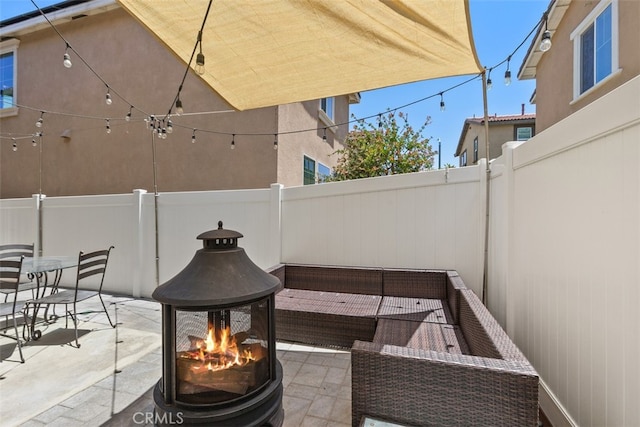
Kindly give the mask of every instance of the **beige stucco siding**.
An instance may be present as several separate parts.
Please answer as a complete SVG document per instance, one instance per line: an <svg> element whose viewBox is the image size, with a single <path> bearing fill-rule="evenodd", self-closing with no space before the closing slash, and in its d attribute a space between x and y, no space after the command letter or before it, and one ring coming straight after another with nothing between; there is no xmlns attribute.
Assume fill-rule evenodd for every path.
<svg viewBox="0 0 640 427"><path fill-rule="evenodd" d="M127 193L138 188L154 191L152 136L144 121L148 115L165 116L170 109L186 67L157 39L121 8L57 25L58 29L100 78L89 69L74 52L70 52L73 68L63 68L62 59L66 43L50 28L21 35L18 56L17 102L22 105L17 116L0 118L2 134L27 135L26 139L18 139L18 151L13 153L11 143L2 143L0 150L0 198L28 197L39 192L39 146L32 148L30 135L39 130L43 132L42 159L42 192L50 196ZM322 131L279 136L279 150L273 150L274 134L299 129L319 128L317 100L283 106L236 112L195 74L189 71L180 96L185 114L171 117L174 131L165 140L155 139L158 191L171 191L264 188L275 182L291 185L302 185L302 156L307 152L330 165L329 155L346 135L346 126L339 129L336 135L328 130L326 144L322 140ZM348 97L336 97L336 122L348 121ZM43 128L37 129L35 124L42 110L46 111ZM106 87L105 82L111 87L112 105L105 104ZM131 123L123 120L130 108L129 102L135 106ZM215 58L206 58L207 67L215 67ZM71 138L60 137L66 129L71 129ZM235 133L235 149L231 149L232 133ZM106 133L106 117L112 132ZM196 142L190 142L195 128Z"/></svg>
<svg viewBox="0 0 640 427"><path fill-rule="evenodd" d="M573 101L573 90L574 68L573 63L574 47L570 35L599 3L598 1L572 1L553 37L553 47L543 55L537 66L536 75L536 127L539 132L563 119L636 76L640 74L640 56L638 52L640 44L640 2L636 0L618 0L619 52L619 73L587 94Z"/></svg>

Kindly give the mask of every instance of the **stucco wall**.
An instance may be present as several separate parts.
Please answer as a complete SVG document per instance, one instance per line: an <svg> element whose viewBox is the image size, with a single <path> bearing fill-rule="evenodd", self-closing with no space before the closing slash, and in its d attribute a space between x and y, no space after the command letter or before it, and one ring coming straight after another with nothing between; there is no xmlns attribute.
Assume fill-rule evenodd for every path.
<svg viewBox="0 0 640 427"><path fill-rule="evenodd" d="M143 119L151 114L162 117L170 110L186 67L158 40L121 8L56 25L71 45L100 77L99 78L71 51L72 69L64 68L62 62L65 44L50 27L22 36L18 52L18 103L22 105L17 116L0 119L3 134L27 135L27 139L18 139L18 152L13 152L10 143L0 144L0 198L28 197L39 192L40 165L42 159L42 192L50 196L129 193L136 188L154 189L152 136ZM190 191L228 189L265 188L278 181L291 185L302 185L302 152L309 152L329 163L328 155L335 145L333 132L327 131L328 143L323 144L321 132L280 135L278 151L273 149L274 134L285 131L319 127L317 100L301 104L235 112L191 71L187 76L180 96L186 114L171 117L174 131L165 140L155 139L158 191ZM347 96L336 98L336 121L348 120ZM32 147L30 135L38 130L43 132L42 157L39 147ZM107 87L100 79L108 83L113 102L109 107L105 102ZM46 111L42 129L34 127L41 111ZM129 102L135 106L131 123L123 120L130 108ZM341 127L336 136L342 141L347 132ZM72 131L69 140L60 136L67 128ZM111 134L106 133L106 118L110 120ZM215 60L207 58L207 66L215 66ZM235 149L229 148L235 132ZM196 143L190 143L196 128Z"/></svg>
<svg viewBox="0 0 640 427"><path fill-rule="evenodd" d="M310 129L306 132L285 133L279 136L279 143L282 147L278 154L278 182L286 186L299 186L303 184L303 159L305 155L329 167L333 168L337 162L338 156L332 154L337 150L343 148L343 142L348 132L347 118L349 113L348 95L334 97L336 126L329 127L319 118L320 100L315 100L279 106L278 126L281 132L295 131L299 129ZM323 140L325 126L326 128L326 141Z"/></svg>
<svg viewBox="0 0 640 427"><path fill-rule="evenodd" d="M508 123L490 122L489 134L490 140L490 154L489 158L492 159L499 157L502 153L502 146L505 142L514 140L514 126L534 126L533 120L529 121L528 120L521 123L515 124L512 122ZM465 138L459 153L462 153L467 149L467 165L472 165L478 163L474 159L473 141L477 136L478 140L478 159L486 158L486 148L484 124L471 122L466 125L470 127L466 133Z"/></svg>
<svg viewBox="0 0 640 427"><path fill-rule="evenodd" d="M561 22L552 39L553 44L551 49L544 54L538 64L536 71L536 123L537 131L541 131L582 108L619 86L640 74L640 56L637 51L640 44L640 34L638 26L640 19L640 2L633 0L618 0L619 42L619 64L620 72L585 96L573 101L573 41L569 38L572 32L599 3L599 1L573 1L568 8Z"/></svg>

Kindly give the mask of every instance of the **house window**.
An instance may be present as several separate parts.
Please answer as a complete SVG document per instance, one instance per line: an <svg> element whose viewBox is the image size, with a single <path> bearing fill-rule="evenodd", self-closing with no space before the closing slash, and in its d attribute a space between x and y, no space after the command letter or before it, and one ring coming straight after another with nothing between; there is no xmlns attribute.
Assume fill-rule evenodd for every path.
<svg viewBox="0 0 640 427"><path fill-rule="evenodd" d="M475 137L473 142L474 158L474 163L477 163L478 159L478 137Z"/></svg>
<svg viewBox="0 0 640 427"><path fill-rule="evenodd" d="M515 129L515 139L518 141L525 141L529 139L533 136L533 127L529 126L516 126Z"/></svg>
<svg viewBox="0 0 640 427"><path fill-rule="evenodd" d="M331 169L327 166L323 164L318 162L317 165L317 170L318 182L322 182L328 177L331 175Z"/></svg>
<svg viewBox="0 0 640 427"><path fill-rule="evenodd" d="M306 156L303 156L303 185L315 184L316 183L315 179L315 175L316 161Z"/></svg>
<svg viewBox="0 0 640 427"><path fill-rule="evenodd" d="M0 85L1 99L0 112L1 118L10 115L17 114L17 108L15 105L17 102L16 94L17 78L17 49L20 41L15 39L11 39L0 43Z"/></svg>
<svg viewBox="0 0 640 427"><path fill-rule="evenodd" d="M570 37L574 43L574 98L578 97L600 83L618 69L618 29L617 8L618 0L602 0L575 30Z"/></svg>
<svg viewBox="0 0 640 427"><path fill-rule="evenodd" d="M464 150L461 155L460 158L460 167L468 166L467 165L467 152L468 151Z"/></svg>
<svg viewBox="0 0 640 427"><path fill-rule="evenodd" d="M315 184L318 182L323 182L325 178L331 175L331 169L327 166L319 162L317 162L310 157L304 156L303 159L303 184L306 185Z"/></svg>
<svg viewBox="0 0 640 427"><path fill-rule="evenodd" d="M334 99L335 98L332 97L328 98L322 98L321 101L321 109L332 122L334 121Z"/></svg>

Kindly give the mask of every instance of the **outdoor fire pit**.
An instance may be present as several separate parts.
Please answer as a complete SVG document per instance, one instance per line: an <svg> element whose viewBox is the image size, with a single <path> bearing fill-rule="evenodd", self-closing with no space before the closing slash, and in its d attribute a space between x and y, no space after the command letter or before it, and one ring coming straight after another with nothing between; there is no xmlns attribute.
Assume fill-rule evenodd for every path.
<svg viewBox="0 0 640 427"><path fill-rule="evenodd" d="M224 230L220 220L217 230L208 231L198 236L203 242L203 249L198 250L189 264L179 273L154 291L153 298L162 304L163 342L163 374L154 391L157 419L169 423L198 424L210 426L281 426L284 416L282 405L282 368L276 357L275 336L275 293L283 286L277 278L265 272L251 261L237 242L243 235L233 230Z"/></svg>

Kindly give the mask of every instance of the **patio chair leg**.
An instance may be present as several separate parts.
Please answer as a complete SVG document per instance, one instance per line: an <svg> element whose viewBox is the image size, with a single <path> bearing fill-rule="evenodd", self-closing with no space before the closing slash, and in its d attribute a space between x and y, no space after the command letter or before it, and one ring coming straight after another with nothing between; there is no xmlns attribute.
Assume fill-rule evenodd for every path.
<svg viewBox="0 0 640 427"><path fill-rule="evenodd" d="M107 316L109 322L112 328L115 328L116 326L116 325L111 319L105 304L102 298L101 294L98 294L104 310Z"/></svg>
<svg viewBox="0 0 640 427"><path fill-rule="evenodd" d="M14 314L13 319L14 328L16 335L16 339L21 361L21 364L25 362L22 351L20 338L18 330L17 323L15 315Z"/></svg>
<svg viewBox="0 0 640 427"><path fill-rule="evenodd" d="M77 348L81 348L78 339L78 324L76 308L76 304L74 301L73 306L73 314L71 314L72 319L74 323L75 336L76 346Z"/></svg>

